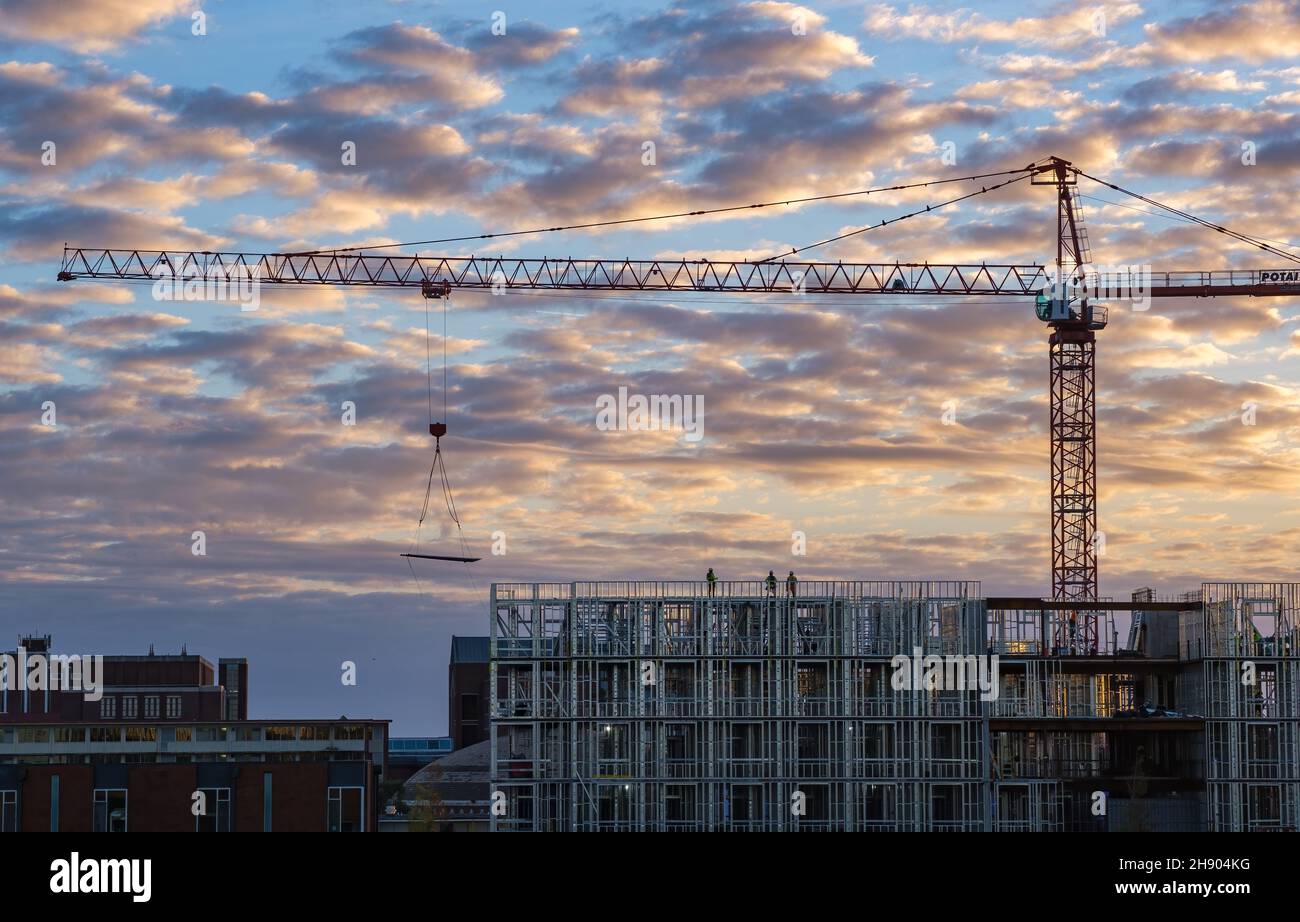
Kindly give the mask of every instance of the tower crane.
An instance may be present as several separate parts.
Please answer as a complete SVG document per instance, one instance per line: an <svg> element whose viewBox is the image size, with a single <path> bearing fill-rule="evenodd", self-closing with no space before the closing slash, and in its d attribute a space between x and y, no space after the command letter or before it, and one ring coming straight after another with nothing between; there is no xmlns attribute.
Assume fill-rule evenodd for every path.
<svg viewBox="0 0 1300 922"><path fill-rule="evenodd" d="M65 247L58 280L212 280L230 283L418 288L425 298L444 298L454 290L618 291L744 293L802 292L831 295L1013 295L1033 299L1037 316L1049 329L1049 354L1052 600L1081 603L1070 647L1097 650L1096 621L1083 604L1098 600L1095 393L1096 333L1107 326L1108 308L1094 301L1091 257L1077 185L1081 176L1259 249L1291 264L1289 269L1152 272L1141 280L1149 297L1300 297L1300 255L1183 212L1085 173L1069 161L1050 156L1020 169L982 176L1015 174L1016 178L943 203L947 205L1023 180L1056 188L1057 220L1055 265L819 262L793 259L803 251L894 222L886 221L763 260L456 257L382 253L374 246L292 253L272 253ZM511 233L520 235L789 204L777 202ZM486 234L429 243L507 236ZM435 436L446 432L442 423L430 427ZM902 217L929 213L934 205ZM920 186L960 180L935 180Z"/></svg>

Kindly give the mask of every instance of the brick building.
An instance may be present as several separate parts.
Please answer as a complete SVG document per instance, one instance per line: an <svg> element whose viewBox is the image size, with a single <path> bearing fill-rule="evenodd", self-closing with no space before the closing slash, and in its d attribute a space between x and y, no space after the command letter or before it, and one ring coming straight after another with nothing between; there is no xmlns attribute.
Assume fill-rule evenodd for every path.
<svg viewBox="0 0 1300 922"><path fill-rule="evenodd" d="M7 688L0 692L0 831L375 831L386 761L388 721L369 719L305 720L247 720L248 667L245 659L221 659L216 667L198 655L160 656L105 656L101 698L92 702L80 691ZM50 652L49 637L20 638L26 653Z"/></svg>
<svg viewBox="0 0 1300 922"><path fill-rule="evenodd" d="M489 675L489 637L461 637L453 636L449 668L448 719L454 750L458 750L488 739L490 700Z"/></svg>
<svg viewBox="0 0 1300 922"><path fill-rule="evenodd" d="M24 690L13 687L16 681L0 682L0 724L120 719L247 720L248 664L245 658L221 658L215 668L206 658L183 651L178 655L156 655L151 648L147 655L103 655L102 675L95 677L102 685L99 700L89 700L81 690L54 689ZM18 648L5 654L16 666L26 657L55 655L50 635L19 637Z"/></svg>

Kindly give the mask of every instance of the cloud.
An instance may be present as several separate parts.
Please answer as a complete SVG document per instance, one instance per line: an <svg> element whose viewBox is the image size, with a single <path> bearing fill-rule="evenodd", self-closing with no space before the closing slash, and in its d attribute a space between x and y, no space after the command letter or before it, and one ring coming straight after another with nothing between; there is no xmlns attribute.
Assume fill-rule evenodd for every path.
<svg viewBox="0 0 1300 922"><path fill-rule="evenodd" d="M188 17L197 7L186 0L62 0L56 4L40 0L3 0L0 4L0 34L19 41L44 42L65 46L81 53L98 53L111 50L150 27L179 16Z"/></svg>
<svg viewBox="0 0 1300 922"><path fill-rule="evenodd" d="M1141 48L1161 60L1195 62L1234 58L1254 63L1291 59L1300 54L1300 3L1295 0L1257 0L1219 8L1209 12L1164 23L1149 23L1145 27L1148 42Z"/></svg>
<svg viewBox="0 0 1300 922"><path fill-rule="evenodd" d="M0 168L26 174L59 177L100 164L115 162L140 170L144 164L225 162L252 156L254 146L234 125L210 126L201 130L186 130L163 106L169 95L140 75L114 75L93 64L64 69L45 63L6 62L0 65ZM53 143L54 162L45 160Z"/></svg>
<svg viewBox="0 0 1300 922"><path fill-rule="evenodd" d="M411 26L401 22L354 31L341 40L338 55L344 62L374 71L374 75L354 82L335 82L321 87L311 95L321 106L346 111L385 110L399 103L435 101L456 108L478 108L498 101L504 95L501 87L492 77L479 73L479 57L468 50L445 41L440 34L424 26Z"/></svg>
<svg viewBox="0 0 1300 922"><path fill-rule="evenodd" d="M1267 83L1258 80L1250 81L1243 80L1234 70L1227 69L1212 73L1185 69L1180 71L1147 78L1128 88L1124 93L1124 98L1138 104L1168 101L1178 97L1186 97L1194 94L1259 92L1267 89Z"/></svg>
<svg viewBox="0 0 1300 922"><path fill-rule="evenodd" d="M474 51L481 66L503 70L520 70L548 63L561 54L574 48L579 40L580 30L575 27L552 29L540 24L524 20L506 23L504 33L494 32L490 25L478 26L471 31L466 27L460 34L467 47Z"/></svg>
<svg viewBox="0 0 1300 922"><path fill-rule="evenodd" d="M229 239L188 227L181 217L130 212L89 206L59 205L33 207L23 202L0 203L6 217L0 221L0 241L9 259L58 261L64 244L90 241L120 249L175 249L216 250L229 243Z"/></svg>
<svg viewBox="0 0 1300 922"><path fill-rule="evenodd" d="M754 98L796 86L813 86L839 71L870 68L875 60L862 52L855 38L825 28L827 17L794 3L754 2L727 8L706 8L695 12L682 4L627 24L621 38L639 51L636 58L586 60L574 74L579 87L560 103L565 111L587 114L630 113L657 108L668 98L683 106L715 105L726 100Z"/></svg>
<svg viewBox="0 0 1300 922"><path fill-rule="evenodd" d="M989 41L1022 45L1034 43L1055 47L1065 47L1078 41L1102 36L1110 28L1141 15L1141 5L1130 2L1103 2L1068 10L1046 17L1023 17L1015 19L997 19L966 9L938 13L925 5L914 4L904 13L889 5L879 4L871 7L863 25L868 32L888 38L915 38L946 43Z"/></svg>

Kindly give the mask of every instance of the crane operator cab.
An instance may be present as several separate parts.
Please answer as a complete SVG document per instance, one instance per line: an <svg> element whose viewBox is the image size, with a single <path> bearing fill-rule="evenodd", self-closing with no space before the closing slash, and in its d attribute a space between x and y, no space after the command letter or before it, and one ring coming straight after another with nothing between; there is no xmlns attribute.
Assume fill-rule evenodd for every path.
<svg viewBox="0 0 1300 922"><path fill-rule="evenodd" d="M1072 280L1069 285L1054 285L1037 293L1034 309L1039 320L1057 326L1079 326L1091 330L1100 330L1106 327L1108 311L1104 306L1092 304L1086 290L1081 288Z"/></svg>

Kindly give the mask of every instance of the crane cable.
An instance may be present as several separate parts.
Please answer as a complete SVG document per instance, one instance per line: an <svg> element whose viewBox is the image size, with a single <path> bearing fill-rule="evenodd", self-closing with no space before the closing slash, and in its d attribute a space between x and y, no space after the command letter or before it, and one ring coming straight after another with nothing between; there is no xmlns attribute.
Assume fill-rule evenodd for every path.
<svg viewBox="0 0 1300 922"><path fill-rule="evenodd" d="M831 193L776 201L737 205L683 212L596 221L567 225L413 241L325 248L282 254L288 256L308 256L470 241L589 229L708 215L816 202L885 192L900 191L937 185L1016 174L1028 174L1034 169L1032 165L1022 168L883 187L837 193Z"/></svg>
<svg viewBox="0 0 1300 922"><path fill-rule="evenodd" d="M854 236L878 228L940 209L960 202L970 198L990 192L1029 178L1031 174L1025 174L998 184L984 187L980 189L938 204L928 205L916 211L904 214L891 220L883 220L876 224L866 226L847 232L801 247L796 247L784 252L756 261L761 264L766 263Z"/></svg>
<svg viewBox="0 0 1300 922"><path fill-rule="evenodd" d="M1168 212L1186 221L1192 222L1256 247L1269 253L1294 262L1300 262L1300 255L1271 245L1263 239L1229 229L1158 201L1086 173L1078 169L1076 173L1106 187Z"/></svg>
<svg viewBox="0 0 1300 922"><path fill-rule="evenodd" d="M439 476L439 482L447 512L457 529L462 556L469 557L468 547L441 451L440 436L435 435L435 452L426 484L426 488L415 534L410 549L410 553L418 553L422 526L428 514L435 473ZM448 415L448 341L447 318L450 296L449 292L443 299L443 322L442 341L443 351L442 374L442 392L444 407L442 422L446 422ZM426 351L426 370L429 423L431 428L434 423L432 386L433 380L431 356L431 333L429 321L428 299L425 299ZM419 590L423 592L420 580L408 555L407 562ZM477 596L477 585L473 583L474 592Z"/></svg>

